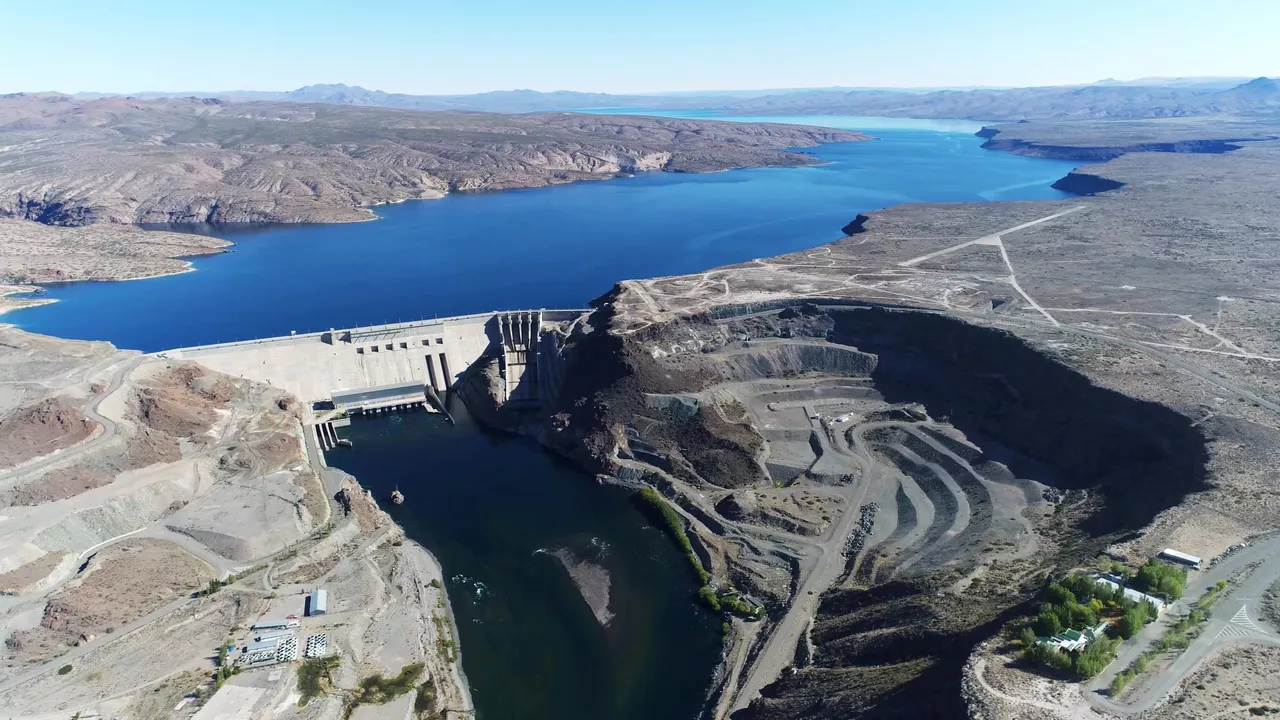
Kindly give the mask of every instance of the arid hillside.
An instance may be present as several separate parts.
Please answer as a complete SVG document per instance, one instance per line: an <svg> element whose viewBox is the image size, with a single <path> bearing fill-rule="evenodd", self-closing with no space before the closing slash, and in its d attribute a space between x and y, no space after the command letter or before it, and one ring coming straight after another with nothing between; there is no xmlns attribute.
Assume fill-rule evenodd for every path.
<svg viewBox="0 0 1280 720"><path fill-rule="evenodd" d="M88 101L57 94L22 94L0 97L0 216L68 226L101 222L335 222L371 219L367 206L418 198L433 198L452 191L534 187L650 170L697 172L743 167L808 164L812 158L786 149L866 138L855 132L800 126L571 114L505 115L462 112L427 112L301 103L236 103L194 98L151 100L108 98Z"/></svg>

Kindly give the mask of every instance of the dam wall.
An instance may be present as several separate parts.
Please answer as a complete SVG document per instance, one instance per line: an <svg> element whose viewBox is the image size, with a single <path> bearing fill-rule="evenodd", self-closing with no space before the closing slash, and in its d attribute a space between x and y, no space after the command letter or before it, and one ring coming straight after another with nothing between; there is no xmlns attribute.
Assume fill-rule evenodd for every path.
<svg viewBox="0 0 1280 720"><path fill-rule="evenodd" d="M529 382L538 376L539 339L548 326L575 319L590 311L573 309L496 312L429 320L345 329L177 349L156 353L160 357L191 360L219 372L273 385L309 403L333 400L335 394L418 383L442 394L451 390L473 364L485 356L501 358L509 397L538 400L537 383ZM558 367L558 357L547 366Z"/></svg>

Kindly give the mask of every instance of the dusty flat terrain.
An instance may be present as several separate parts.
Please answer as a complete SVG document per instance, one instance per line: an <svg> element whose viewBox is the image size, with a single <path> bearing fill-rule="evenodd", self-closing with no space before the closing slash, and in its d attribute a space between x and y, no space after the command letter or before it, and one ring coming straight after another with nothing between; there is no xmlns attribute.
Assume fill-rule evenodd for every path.
<svg viewBox="0 0 1280 720"><path fill-rule="evenodd" d="M1200 668L1183 682L1168 705L1143 716L1144 720L1186 720L1210 718L1249 718L1280 715L1280 686L1276 682L1276 675L1280 668L1280 648L1243 645L1227 645L1204 662Z"/></svg>
<svg viewBox="0 0 1280 720"><path fill-rule="evenodd" d="M68 226L101 222L333 222L371 219L367 206L418 198L435 198L451 191L535 187L650 170L707 171L739 167L808 164L812 157L784 149L865 138L854 132L798 126L565 114L507 116L472 113L440 113L297 103L228 103L213 99L142 100L121 98L86 100L55 94L0 96L0 216Z"/></svg>

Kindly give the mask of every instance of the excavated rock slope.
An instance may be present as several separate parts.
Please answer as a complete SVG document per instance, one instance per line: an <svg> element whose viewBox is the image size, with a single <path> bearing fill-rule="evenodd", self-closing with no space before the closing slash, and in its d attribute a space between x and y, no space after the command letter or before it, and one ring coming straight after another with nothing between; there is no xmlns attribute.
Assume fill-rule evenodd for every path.
<svg viewBox="0 0 1280 720"><path fill-rule="evenodd" d="M595 471L633 477L638 463L652 468L645 480L668 476L718 501L714 509L699 506L665 480L656 483L712 532L737 545L741 534L753 548L773 536L755 533L751 525L802 535L751 509L756 489L778 484L819 492L856 492L861 485L883 508L894 504L895 487L924 489L896 494L898 507L849 536L868 549L861 568L855 551L841 581L824 589L812 626L813 663L770 684L744 714L747 718L950 717L963 714L959 671L971 648L1028 604L1047 573L1082 561L1206 487L1207 435L1182 413L1099 386L1047 349L1003 331L932 313L794 302L735 319L728 311L664 322L627 335L611 329L612 299L606 296L583 330L567 340L571 369L556 417L541 429L542 439ZM869 448L869 475L826 476L820 471L841 435L818 438L761 426L718 397L716 387L759 396L758 410L808 423L807 416L846 412L823 428L850 428L850 449ZM772 476L766 446L812 447L818 458L796 478ZM726 553L730 576L764 598L777 589L752 585L764 568L743 549ZM1065 491L1070 501L1047 515L1037 487ZM803 600L785 593L770 617L779 622L788 604ZM692 403L654 402L656 397L702 397ZM822 410L860 405L874 411Z"/></svg>

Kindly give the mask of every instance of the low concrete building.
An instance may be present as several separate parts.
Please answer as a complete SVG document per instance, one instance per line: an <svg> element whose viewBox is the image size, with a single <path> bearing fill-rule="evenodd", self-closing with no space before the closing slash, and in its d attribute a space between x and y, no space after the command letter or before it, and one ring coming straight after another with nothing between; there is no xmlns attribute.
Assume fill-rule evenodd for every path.
<svg viewBox="0 0 1280 720"><path fill-rule="evenodd" d="M327 591L322 588L318 588L307 598L307 616L320 616L327 614Z"/></svg>
<svg viewBox="0 0 1280 720"><path fill-rule="evenodd" d="M280 645L280 637L276 637L252 643L245 648L245 654L251 654L268 650L274 651Z"/></svg>

